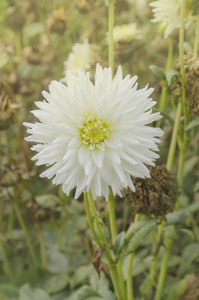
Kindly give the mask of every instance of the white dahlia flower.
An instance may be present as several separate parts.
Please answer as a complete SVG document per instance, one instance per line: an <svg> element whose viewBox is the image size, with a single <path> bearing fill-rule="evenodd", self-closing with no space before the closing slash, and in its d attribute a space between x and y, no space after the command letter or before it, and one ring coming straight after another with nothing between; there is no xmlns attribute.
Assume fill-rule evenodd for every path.
<svg viewBox="0 0 199 300"><path fill-rule="evenodd" d="M38 153L32 158L37 161L36 165L47 165L48 169L42 173L41 177L53 178L53 184L63 184L63 191L68 195L72 189L76 188L75 198L78 198L81 193L90 189L94 199L98 196L104 196L107 200L110 186L114 194L121 195L120 189L128 186L134 191L134 186L129 176L142 177L151 177L145 164L154 165L153 160L159 157L154 151L158 151L157 145L160 141L157 137L163 136L161 128L154 128L146 125L161 118L160 113L152 113L151 109L156 102L149 98L153 90L152 88L137 89L137 76L130 78L130 74L123 78L121 66L112 80L111 68L103 68L97 64L94 85L90 80L89 73L79 72L77 76L68 73L66 86L60 82L52 81L49 87L49 93L44 91L42 96L46 99L42 102L36 102L36 106L40 109L31 112L41 121L34 124L24 123L28 128L27 132L31 135L25 140L38 143L31 148Z"/></svg>
<svg viewBox="0 0 199 300"><path fill-rule="evenodd" d="M181 6L182 0L157 0L150 3L151 4L149 5L153 7L152 11L154 15L154 19L151 21L155 23L158 22L164 23L165 25L164 37L167 38L172 32L174 30L180 27L180 20ZM190 3L187 3L186 8L186 13L185 24L186 28L188 27L193 18L191 15L191 9L190 11L188 4Z"/></svg>
<svg viewBox="0 0 199 300"><path fill-rule="evenodd" d="M89 71L94 64L96 64L97 59L99 50L98 46L94 44L89 44L88 40L86 38L83 43L75 43L72 48L72 52L69 55L67 61L64 62L65 74L65 76L67 72L69 69L72 73L77 74L78 71Z"/></svg>
<svg viewBox="0 0 199 300"><path fill-rule="evenodd" d="M137 29L137 24L135 23L131 23L133 24L124 24L119 26L115 26L113 32L114 43L115 42L122 42L120 43L132 42L133 40L137 40L142 39L142 34L141 30Z"/></svg>

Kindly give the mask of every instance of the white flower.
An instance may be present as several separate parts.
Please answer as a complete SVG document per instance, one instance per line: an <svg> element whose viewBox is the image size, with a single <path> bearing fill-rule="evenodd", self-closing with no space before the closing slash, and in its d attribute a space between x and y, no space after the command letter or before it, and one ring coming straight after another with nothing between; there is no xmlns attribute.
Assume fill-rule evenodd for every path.
<svg viewBox="0 0 199 300"><path fill-rule="evenodd" d="M120 26L115 26L113 32L114 42L130 42L134 40L138 40L142 38L142 34L140 29L139 31L137 28L137 24L135 23L131 23L133 24L124 24Z"/></svg>
<svg viewBox="0 0 199 300"><path fill-rule="evenodd" d="M165 27L164 36L166 38L171 34L173 30L180 27L180 21L181 5L182 1L180 0L157 0L150 3L150 4L153 8L152 10L154 15L154 19L151 21L155 23L158 22L165 23ZM194 17L191 16L191 11L186 6L186 16L185 23L186 29Z"/></svg>
<svg viewBox="0 0 199 300"><path fill-rule="evenodd" d="M89 71L92 66L96 63L96 58L98 54L99 50L99 48L94 44L89 44L87 39L82 43L78 43L74 44L72 48L72 52L69 55L67 61L64 62L64 66L66 70L65 75L69 69L72 73L77 74L78 71Z"/></svg>
<svg viewBox="0 0 199 300"><path fill-rule="evenodd" d="M42 102L36 102L36 106L40 109L32 112L40 121L34 124L24 123L28 128L27 132L31 135L25 140L38 143L31 148L38 153L32 158L37 161L36 165L47 165L48 169L42 173L41 177L53 178L52 183L57 184L63 184L63 190L67 195L76 187L75 199L84 191L91 189L94 199L98 196L104 196L107 200L110 186L114 194L121 195L120 189L129 187L134 190L130 176L141 177L151 177L145 164L154 165L153 160L159 157L154 151L158 151L157 143L161 142L156 137L162 136L162 129L147 126L147 124L157 120L162 117L157 113L152 113L151 109L156 102L149 98L153 90L152 88L137 89L137 76L131 77L127 75L123 80L121 66L112 80L111 68L103 68L97 64L94 85L90 80L89 73L79 72L77 76L68 73L66 86L60 82L52 81L49 87L49 93L44 91L43 95L46 100Z"/></svg>
<svg viewBox="0 0 199 300"><path fill-rule="evenodd" d="M128 0L128 1L132 6L132 4L135 5L135 10L136 8L137 13L141 14L142 13L143 15L143 10L147 5L148 0Z"/></svg>

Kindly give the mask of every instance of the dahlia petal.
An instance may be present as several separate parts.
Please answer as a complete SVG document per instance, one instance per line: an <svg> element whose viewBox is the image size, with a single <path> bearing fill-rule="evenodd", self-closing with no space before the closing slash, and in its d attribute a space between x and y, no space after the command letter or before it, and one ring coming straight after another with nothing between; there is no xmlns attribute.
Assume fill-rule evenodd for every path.
<svg viewBox="0 0 199 300"><path fill-rule="evenodd" d="M163 133L161 129L147 126L152 122L157 120L161 117L159 113L152 113L152 107L156 104L150 97L153 90L146 86L142 89L138 89L137 76L131 77L127 75L123 80L121 66L112 80L111 68L103 68L98 64L96 68L95 83L90 82L89 74L79 71L75 76L68 70L65 79L67 86L57 81L52 81L49 87L49 93L44 91L43 96L47 100L35 103L38 109L31 112L41 121L34 124L26 123L28 136L25 140L37 143L31 149L38 153L32 158L39 165L45 164L48 168L39 176L53 179L53 184L63 184L63 191L67 194L76 187L75 198L79 197L82 192L90 190L94 198L98 196L104 196L107 201L110 187L115 195L121 195L121 189L128 186L134 191L135 189L130 176L141 177L150 177L149 171L145 164L154 165L154 160L160 156L153 151L158 151L158 144Z"/></svg>

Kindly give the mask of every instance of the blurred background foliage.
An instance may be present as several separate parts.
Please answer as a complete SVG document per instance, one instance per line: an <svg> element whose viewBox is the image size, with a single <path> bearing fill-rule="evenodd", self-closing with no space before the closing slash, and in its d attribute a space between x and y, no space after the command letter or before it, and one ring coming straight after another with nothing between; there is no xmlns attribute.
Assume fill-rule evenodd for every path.
<svg viewBox="0 0 199 300"><path fill-rule="evenodd" d="M65 300L79 300L88 299L89 285L101 294L93 294L94 300L102 297L107 300L115 299L109 279L107 267L104 263L100 279L91 264L93 250L82 199L74 200L72 194L67 197L63 194L61 187L52 186L49 180L38 178L43 168L35 166L31 159L33 155L24 139L26 135L22 122L33 122L34 118L30 111L35 107L34 102L42 99L41 90L47 90L50 81L63 78L64 66L75 43L83 43L87 38L90 44L98 45L98 55L97 60L102 66L107 66L108 53L107 34L108 23L107 16L107 3L101 0L76 0L72 1L52 0L0 0L0 148L1 154L0 169L0 300ZM172 215L165 229L165 234L175 240L173 250L169 264L169 274L166 287L166 300L185 299L198 299L199 272L199 231L198 227L199 191L198 151L199 147L198 117L194 117L190 130L191 143L187 155L181 201L180 199L181 211ZM115 4L115 24L119 26L125 24L136 23L142 37L115 43L115 69L121 63L125 74L138 75L139 87L144 87L147 83L155 88L153 96L158 103L163 82L149 67L154 64L164 70L167 62L168 41L164 39L160 27L151 23L152 13L147 0L118 0ZM134 282L136 299L153 299L153 287L148 288L143 284L152 264L154 251L151 247L154 231L137 250L134 262ZM171 106L170 95L168 93L168 104L163 114L162 127L165 133L161 147L161 162L166 162L171 135L176 101ZM124 200L118 198L116 205L119 230L126 230L133 219L133 210ZM186 34L185 51L191 50L194 38L194 28L190 27ZM173 63L178 58L178 31L173 33ZM97 206L102 213L107 211L105 200L97 199ZM162 253L160 244L158 263L162 260ZM124 275L127 271L126 257L124 258ZM106 223L106 213L102 215ZM176 229L170 226L176 223ZM176 158L174 169L177 164Z"/></svg>

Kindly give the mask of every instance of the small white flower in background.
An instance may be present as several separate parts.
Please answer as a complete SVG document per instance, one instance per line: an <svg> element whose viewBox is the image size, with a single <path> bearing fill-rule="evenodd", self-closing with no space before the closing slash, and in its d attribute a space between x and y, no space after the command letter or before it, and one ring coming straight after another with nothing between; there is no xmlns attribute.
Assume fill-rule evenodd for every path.
<svg viewBox="0 0 199 300"><path fill-rule="evenodd" d="M72 73L77 74L78 71L89 71L94 64L95 66L98 56L99 48L97 45L93 44L89 44L88 40L87 39L82 43L78 43L74 44L72 48L72 52L69 55L67 61L64 62L65 74L65 76L67 72L69 69Z"/></svg>
<svg viewBox="0 0 199 300"><path fill-rule="evenodd" d="M67 77L67 87L60 82L52 81L49 87L49 93L44 90L43 95L46 100L35 103L39 109L31 112L41 121L34 124L23 123L28 127L27 132L31 135L25 140L38 143L31 148L38 153L32 158L37 161L36 165L47 165L48 169L42 173L41 177L53 178L53 184L63 184L63 191L68 195L72 189L76 188L75 198L78 198L81 193L90 189L94 198L98 196L104 196L107 200L110 186L114 194L121 195L120 189L129 186L134 192L134 186L130 176L141 177L151 177L145 164L154 165L154 159L159 157L154 151L158 151L157 144L161 141L157 138L163 135L161 128L154 128L146 125L161 118L160 113L152 113L152 108L156 102L149 98L153 90L145 88L137 89L137 76L130 78L130 74L123 78L121 66L112 80L111 68L103 68L97 64L94 85L90 80L89 73L80 72L75 76L68 72Z"/></svg>
<svg viewBox="0 0 199 300"><path fill-rule="evenodd" d="M180 0L158 0L151 2L149 5L153 7L152 11L154 15L154 19L151 21L155 23L158 22L165 23L164 38L167 38L173 31L174 30L180 27L180 21L181 5L182 1ZM192 21L193 20L193 16L191 16L191 9L190 11L187 4L186 11L186 16L185 23L186 29Z"/></svg>
<svg viewBox="0 0 199 300"><path fill-rule="evenodd" d="M120 26L115 26L113 32L114 41L115 43L120 42L122 43L131 42L134 40L137 40L142 39L142 34L141 30L137 29L137 24L135 23L131 23L133 24L124 24Z"/></svg>
<svg viewBox="0 0 199 300"><path fill-rule="evenodd" d="M143 9L147 6L148 0L129 0L127 1L131 4L134 4L136 9L138 13L143 13Z"/></svg>

